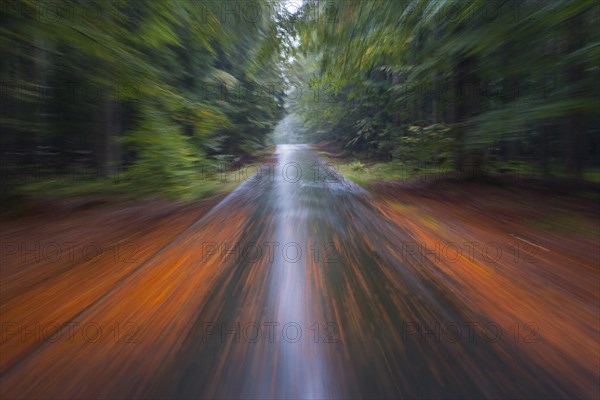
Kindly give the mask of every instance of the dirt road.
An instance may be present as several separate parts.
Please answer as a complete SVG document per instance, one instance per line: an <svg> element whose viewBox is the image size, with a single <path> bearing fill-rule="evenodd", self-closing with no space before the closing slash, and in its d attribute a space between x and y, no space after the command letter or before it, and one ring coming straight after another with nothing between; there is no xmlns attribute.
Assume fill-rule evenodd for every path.
<svg viewBox="0 0 600 400"><path fill-rule="evenodd" d="M100 223L96 221L77 237L58 219L50 236L33 243L18 229L3 233L1 304L2 331L1 398L367 398L596 397L599 390L598 267L593 256L579 258L540 244L516 231L510 239L482 224L479 229L457 224L451 236L432 220L411 218L424 212L386 204L335 174L307 145L278 145L275 162L263 166L226 198L203 209L142 222L115 214ZM130 224L142 233L124 233ZM92 232L112 232L99 240Z"/></svg>

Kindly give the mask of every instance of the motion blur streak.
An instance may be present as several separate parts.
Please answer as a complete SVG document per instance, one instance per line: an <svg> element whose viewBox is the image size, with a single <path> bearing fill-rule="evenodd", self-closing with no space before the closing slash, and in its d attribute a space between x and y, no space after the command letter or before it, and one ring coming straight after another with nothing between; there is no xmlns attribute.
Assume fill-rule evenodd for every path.
<svg viewBox="0 0 600 400"><path fill-rule="evenodd" d="M477 256L452 262L402 254L408 243L423 243L434 249L432 231L412 227L400 210L385 204L345 180L314 179L310 169L320 161L310 147L302 145L278 146L274 163L301 166L302 175L291 172L247 181L189 228L172 236L171 242L160 251L150 230L141 241L146 260L131 267L130 274L98 273L65 291L61 286L90 265L73 265L48 272L47 265L7 266L4 277L2 319L33 327L34 321L71 322L83 327L95 324L106 333L119 324L132 323L136 328L135 342L115 341L112 333L92 342L79 335L62 335L58 340L24 343L17 334L2 342L2 398L163 398L275 398L424 397L428 398L503 397L591 397L599 389L595 378L598 368L597 284L598 272L588 260L572 266L567 275L562 254L549 255L533 268L517 268L501 258L496 265ZM275 241L280 244L269 257L244 257L231 249L236 242L240 249ZM306 244L335 243L335 257L316 256ZM245 332L248 322L263 327L263 336L253 342ZM226 243L230 253L201 251L207 243ZM514 337L514 326L538 326L537 332L521 331L521 341ZM298 257L295 249L279 252L286 243L296 243L303 253ZM283 325L293 323L303 331L288 328L282 341ZM273 323L273 340L269 340L265 324ZM314 341L314 322L321 323L321 331ZM458 232L437 232L449 239Z"/></svg>

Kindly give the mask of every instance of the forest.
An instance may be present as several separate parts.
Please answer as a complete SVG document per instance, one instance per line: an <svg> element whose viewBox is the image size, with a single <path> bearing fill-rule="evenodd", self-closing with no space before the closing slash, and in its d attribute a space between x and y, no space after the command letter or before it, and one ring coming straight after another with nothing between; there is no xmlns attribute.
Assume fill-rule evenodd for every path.
<svg viewBox="0 0 600 400"><path fill-rule="evenodd" d="M0 399L600 399L600 2L596 0L0 0Z"/></svg>
<svg viewBox="0 0 600 400"><path fill-rule="evenodd" d="M546 180L597 181L600 155L599 4L591 0L457 1L425 0L403 1L369 0L213 2L178 1L2 0L1 56L2 108L0 120L4 193L22 193L22 184L34 181L33 193L54 188L38 184L75 175L79 184L91 176L97 185L106 177L117 175L124 190L142 190L178 196L187 194L204 171L230 165L270 144L279 142L336 143L358 159L391 161L393 166L406 165L443 168L478 176L518 168ZM289 115L286 133L272 132L283 115Z"/></svg>
<svg viewBox="0 0 600 400"><path fill-rule="evenodd" d="M264 145L266 138L282 114L284 91L280 58L285 36L279 31L281 6L264 1L254 3L255 9L242 8L242 3L215 3L171 0L161 1L72 1L2 0L1 55L2 105L1 132L3 184L13 191L24 181L39 183L48 175L52 179L75 176L80 183L87 178L99 183L104 176L133 183L133 189L183 195L203 169L255 151Z"/></svg>
<svg viewBox="0 0 600 400"><path fill-rule="evenodd" d="M335 140L356 151L372 157L435 165L449 164L454 169L483 174L499 162L526 161L544 177L558 175L581 180L587 167L598 167L599 153L599 6L595 1L400 1L340 1L332 1L319 15L309 11L301 13L298 31L302 50L293 66L300 87L309 86L322 95L319 102L307 95L294 102L294 111L301 116L308 137L314 140Z"/></svg>

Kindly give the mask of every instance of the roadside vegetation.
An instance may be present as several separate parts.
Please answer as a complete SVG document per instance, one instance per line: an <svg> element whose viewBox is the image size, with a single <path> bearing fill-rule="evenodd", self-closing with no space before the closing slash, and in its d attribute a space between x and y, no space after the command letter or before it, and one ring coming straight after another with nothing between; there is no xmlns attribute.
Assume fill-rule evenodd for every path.
<svg viewBox="0 0 600 400"><path fill-rule="evenodd" d="M274 126L284 113L283 50L287 37L280 32L288 11L278 3L265 1L253 2L261 10L259 18L249 18L243 7L235 15L224 13L220 2L201 2L172 0L108 1L104 2L57 0L48 7L44 2L22 0L2 2L0 36L0 80L2 84L2 114L0 119L1 179L2 205L10 207L20 204L29 196L66 196L93 195L138 197L150 194L170 198L200 198L232 187L221 183L217 173L205 173L223 168L233 169L247 157L266 147Z"/></svg>
<svg viewBox="0 0 600 400"><path fill-rule="evenodd" d="M561 181L599 182L600 167L600 88L598 54L600 39L598 4L593 1L508 1L504 2L417 0L400 2L368 0L355 2L333 0L316 13L308 2L298 12L297 36L299 43L290 71L297 88L290 97L296 99L290 108L301 123L305 141L338 143L352 158L340 168L358 180L403 179L417 171L452 169L463 176L510 175L541 179L551 184Z"/></svg>

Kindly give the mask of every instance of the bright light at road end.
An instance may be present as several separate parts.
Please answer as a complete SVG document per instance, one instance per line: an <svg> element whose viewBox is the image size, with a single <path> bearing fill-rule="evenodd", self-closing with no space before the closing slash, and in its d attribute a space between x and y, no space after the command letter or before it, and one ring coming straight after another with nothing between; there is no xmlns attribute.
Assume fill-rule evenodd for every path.
<svg viewBox="0 0 600 400"><path fill-rule="evenodd" d="M297 12L297 11L300 7L303 1L299 0L287 0L284 2L284 6L288 12L292 14Z"/></svg>

